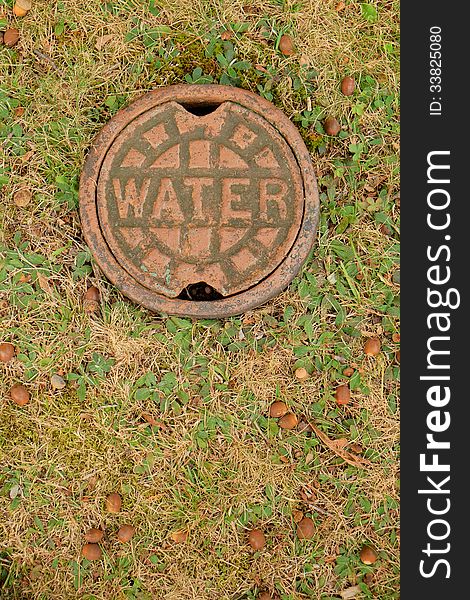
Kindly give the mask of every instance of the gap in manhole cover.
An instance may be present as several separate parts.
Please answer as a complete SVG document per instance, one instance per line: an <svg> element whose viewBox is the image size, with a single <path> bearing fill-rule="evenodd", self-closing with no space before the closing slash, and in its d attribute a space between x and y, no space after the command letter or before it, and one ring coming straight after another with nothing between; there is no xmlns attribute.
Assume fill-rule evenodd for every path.
<svg viewBox="0 0 470 600"><path fill-rule="evenodd" d="M318 220L319 202L315 176L309 154L296 128L284 114L269 102L248 91L219 85L177 85L149 92L113 117L96 137L84 166L80 184L80 212L84 236L96 261L106 275L127 297L156 312L204 318L215 318L235 315L262 304L282 291L299 271L314 242Z"/></svg>

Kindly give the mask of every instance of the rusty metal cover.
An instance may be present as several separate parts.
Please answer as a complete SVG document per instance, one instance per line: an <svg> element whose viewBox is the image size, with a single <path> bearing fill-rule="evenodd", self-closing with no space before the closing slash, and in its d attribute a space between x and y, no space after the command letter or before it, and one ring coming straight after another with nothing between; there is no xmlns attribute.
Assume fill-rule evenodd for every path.
<svg viewBox="0 0 470 600"><path fill-rule="evenodd" d="M80 183L80 212L84 236L95 259L106 275L126 296L153 311L204 318L232 316L260 305L284 289L300 269L314 241L318 219L319 203L315 177L309 154L296 128L284 114L267 101L248 91L220 85L177 85L148 93L115 115L96 137L85 164Z"/></svg>

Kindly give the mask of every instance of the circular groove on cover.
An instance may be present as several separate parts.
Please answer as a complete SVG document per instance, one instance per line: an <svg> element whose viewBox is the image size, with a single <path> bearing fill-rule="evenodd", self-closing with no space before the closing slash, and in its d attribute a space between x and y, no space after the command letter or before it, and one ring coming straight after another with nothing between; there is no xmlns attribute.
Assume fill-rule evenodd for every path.
<svg viewBox="0 0 470 600"><path fill-rule="evenodd" d="M203 318L231 316L258 306L283 290L300 269L314 242L318 218L319 200L310 156L296 128L284 114L267 101L248 91L217 85L181 85L164 88L148 93L115 115L96 137L86 161L80 183L80 212L84 236L96 261L108 278L128 297L153 311Z"/></svg>

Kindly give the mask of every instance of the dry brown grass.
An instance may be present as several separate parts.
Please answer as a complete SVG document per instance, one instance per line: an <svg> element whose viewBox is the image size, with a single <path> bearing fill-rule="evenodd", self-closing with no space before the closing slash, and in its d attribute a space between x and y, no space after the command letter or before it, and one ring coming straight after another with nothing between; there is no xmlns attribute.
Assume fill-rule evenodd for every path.
<svg viewBox="0 0 470 600"><path fill-rule="evenodd" d="M398 73L396 58L384 53L384 43L397 44L398 9L394 2L377 2L380 19L374 25L363 20L359 3L350 2L338 13L335 1L310 0L285 2L164 0L159 16L149 14L147 1L115 0L119 13L104 12L101 1L37 1L29 15L17 23L22 37L17 52L0 49L0 89L26 109L23 115L12 118L23 130L20 153L0 141L0 164L10 179L0 191L0 273L8 273L0 282L0 339L11 340L24 356L0 367L0 557L9 570L10 584L0 590L0 597L45 600L86 599L249 600L265 589L283 600L339 598L340 591L372 574L359 598L398 598L398 412L390 409L390 398L398 395L395 354L399 346L389 338L400 325L382 309L385 288L397 294L390 265L396 263L396 241L358 204L383 186L388 190L390 220L397 223L397 165L388 159L397 152L397 135L385 121L384 110L366 110L362 116L351 115L351 101L338 91L342 75L351 73L359 83L367 75L396 96ZM327 207L314 254L292 286L271 303L241 318L181 326L167 317L151 315L126 301L99 273L77 274L76 259L85 248L73 199L60 197L57 176L72 186L94 134L111 115L104 102L116 94L124 104L157 85L173 83L194 67L184 48L204 40L210 27L222 28L233 22L247 22L250 29L235 41L240 57L279 68L276 103L294 119L310 102L295 93L281 66L302 62L317 70L316 89L311 101L370 139L380 135L384 141L358 162L357 186L337 175L335 208ZM331 437L361 444L373 464L363 471L347 465L309 433L278 431L266 419L271 401L281 398L298 414L315 421ZM162 37L153 52L175 40L182 52L159 72L144 59L147 52L139 40L125 41L137 18L147 27L170 25L173 32ZM97 355L114 360L108 371L99 374L81 402L71 380L64 391L51 390L50 375L85 372ZM160 392L170 402L187 392L176 411L152 399L135 399L136 380L151 370L158 380L173 372L176 388ZM353 139L337 140L313 158L323 191ZM335 386L346 379L340 371L349 364L362 371L362 387L353 391L353 403L339 410L332 399ZM88 565L79 558L86 529L105 527L104 559ZM318 531L311 541L301 541L295 536L294 509L313 516ZM104 301L97 315L84 314L81 298L90 282L99 286ZM21 410L7 398L11 384L27 379L33 400ZM273 46L278 32L287 30L295 37L297 55L283 59ZM246 531L255 525L264 529L268 542L264 551L254 554L246 542ZM336 233L333 211L351 205L357 218L344 233ZM342 293L334 284L355 263L363 278L351 277L358 295ZM384 351L375 359L363 357L362 348L366 335L380 335ZM357 556L363 542L375 546L381 556L375 567L362 566ZM104 512L104 498L113 490L123 496L123 511L117 516ZM117 528L127 521L138 529L130 545L116 542ZM335 242L354 245L355 258L340 265L334 251ZM336 321L338 311L326 298L338 301L358 336L349 335ZM13 193L24 186L33 191L33 203L23 208L14 206ZM33 253L51 258L37 281L39 269L26 255ZM296 366L307 366L311 377L301 384L293 377ZM182 529L189 533L186 543L174 544L170 533ZM318 292L303 293L310 276L316 278ZM307 334L302 318L312 318L312 332ZM153 428L145 421L144 413L159 421ZM259 25L262 19L271 37L266 40ZM63 19L65 31L57 36L55 29ZM47 54L51 60L39 60L34 50ZM200 432L207 434L207 447L200 443ZM298 349L315 347L303 358ZM112 36L101 49L98 38ZM246 344L237 351L229 342ZM32 304L20 305L30 295Z"/></svg>

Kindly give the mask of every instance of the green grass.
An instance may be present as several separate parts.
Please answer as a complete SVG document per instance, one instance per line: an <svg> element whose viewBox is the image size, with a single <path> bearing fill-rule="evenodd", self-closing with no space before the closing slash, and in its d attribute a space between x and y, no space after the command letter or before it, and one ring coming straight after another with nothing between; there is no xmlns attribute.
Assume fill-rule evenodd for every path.
<svg viewBox="0 0 470 600"><path fill-rule="evenodd" d="M204 2L115 0L109 2L37 1L25 19L13 19L10 1L0 1L0 30L7 24L19 27L22 39L14 49L0 48L0 341L11 341L18 351L14 361L0 365L0 598L39 599L254 599L265 589L277 600L339 599L344 589L358 584L357 598L399 599L398 439L399 399L399 198L398 3L346 2L342 11L321 0ZM232 319L199 321L151 314L128 301L101 275L83 241L78 214L78 177L93 136L117 110L150 89L172 83L222 83L247 88L274 102L295 122L312 154L320 190L321 216L316 246L303 269L286 291L259 309ZM282 430L268 415L271 402L283 399L302 421L312 421L332 439L357 444L371 465L362 469L348 465L307 429ZM90 562L80 557L86 529L100 526L106 530L101 561ZM311 541L296 537L295 510L312 517L318 530ZM16 407L7 396L11 385L24 382L33 396L25 408ZM83 310L83 295L90 284L99 286L102 298L99 311L90 314ZM253 552L246 541L248 529L262 527L268 543L261 552ZM124 498L120 515L105 512L104 497L115 490ZM353 398L348 406L336 406L334 388L348 380ZM287 59L276 49L283 32L293 36L297 52ZM358 555L364 542L375 547L380 557L372 567L362 564ZM375 358L363 355L364 341L372 335L380 337L383 351ZM126 521L138 529L130 544L116 542L116 530ZM331 114L343 125L338 137L326 136L321 122ZM339 83L344 75L353 75L357 86L353 97L341 96ZM26 187L33 195L27 207L15 206L15 192ZM57 372L68 382L64 390L53 390L49 379ZM186 542L176 545L170 534L181 529L189 533ZM311 376L302 383L294 375L296 368L305 367Z"/></svg>

